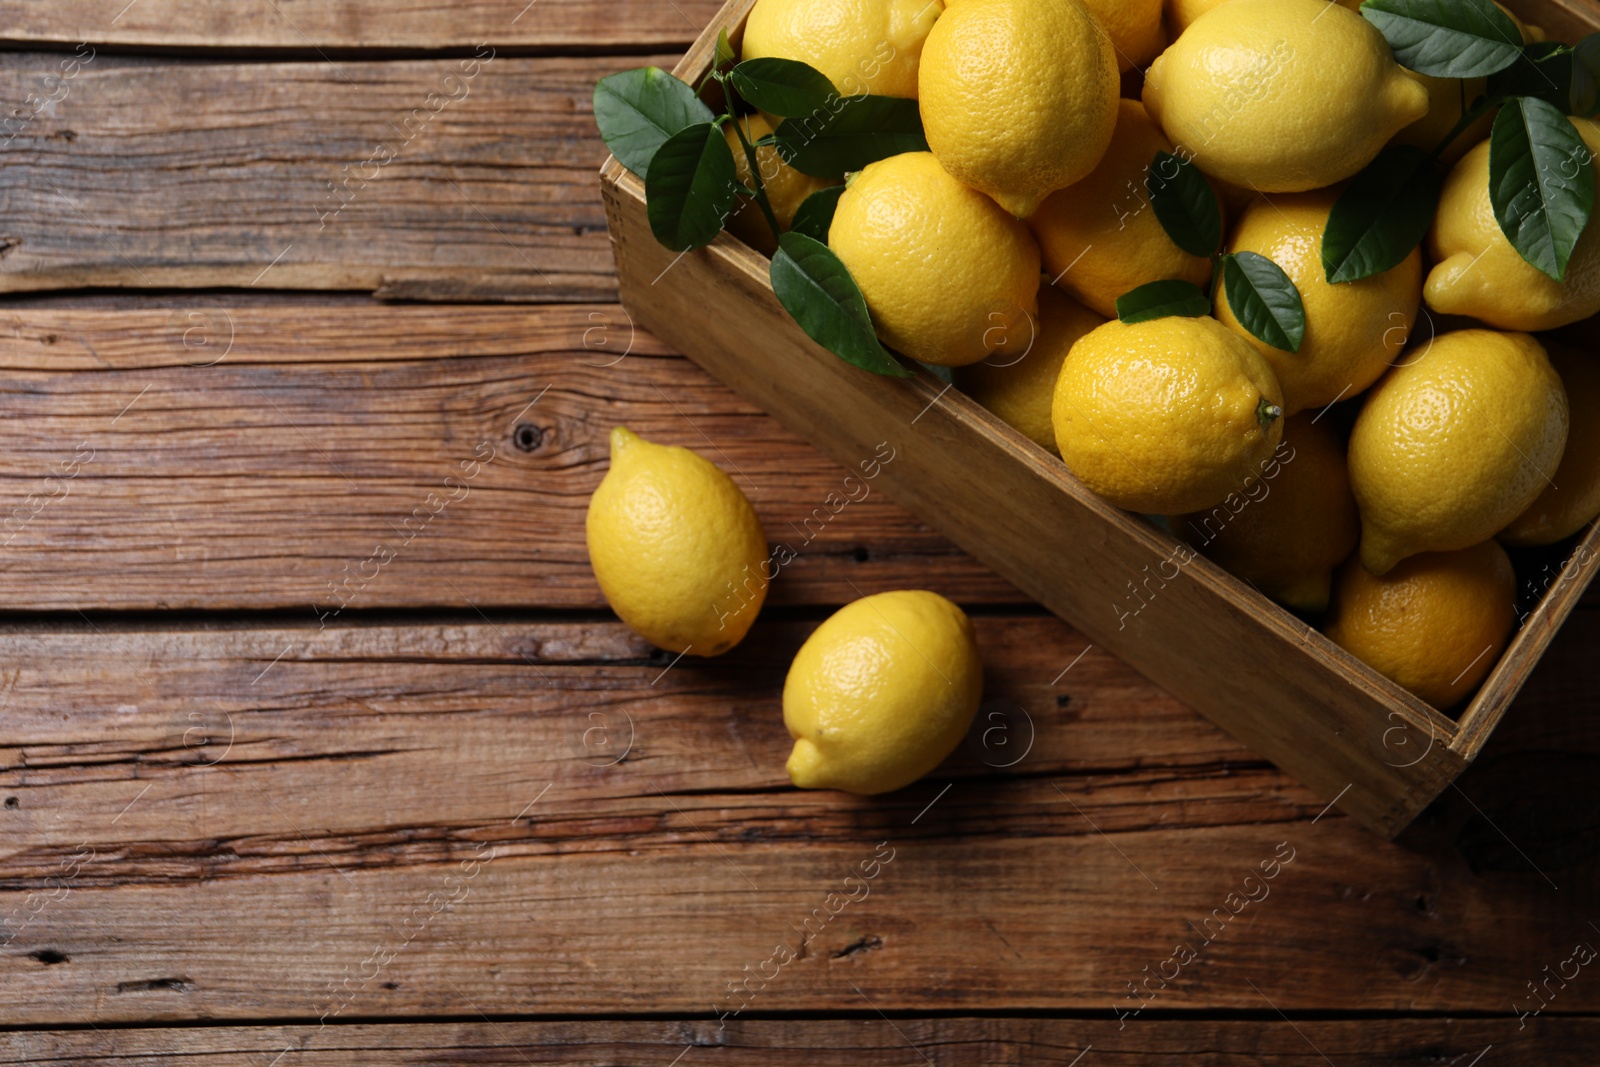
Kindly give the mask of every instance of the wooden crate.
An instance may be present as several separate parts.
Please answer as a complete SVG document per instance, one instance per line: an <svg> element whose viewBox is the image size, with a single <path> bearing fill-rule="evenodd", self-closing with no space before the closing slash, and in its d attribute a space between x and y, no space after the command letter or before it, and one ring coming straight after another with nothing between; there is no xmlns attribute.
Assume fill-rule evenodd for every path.
<svg viewBox="0 0 1600 1067"><path fill-rule="evenodd" d="M1473 761L1594 573L1600 528L1592 526L1459 719L1452 720L1350 656L1307 624L1161 530L1093 495L1055 458L969 399L923 371L909 381L884 378L854 368L813 343L781 308L768 281L768 259L724 232L707 248L679 256L656 243L646 218L643 182L609 158L600 175L623 302L632 318L853 471L886 444L895 451L875 480L894 498L1039 602L1376 832L1393 837ZM1569 40L1600 26L1600 5L1590 0L1525 0L1509 4L1523 17ZM693 85L710 69L718 29L727 26L735 43L754 0L730 0L674 70Z"/></svg>

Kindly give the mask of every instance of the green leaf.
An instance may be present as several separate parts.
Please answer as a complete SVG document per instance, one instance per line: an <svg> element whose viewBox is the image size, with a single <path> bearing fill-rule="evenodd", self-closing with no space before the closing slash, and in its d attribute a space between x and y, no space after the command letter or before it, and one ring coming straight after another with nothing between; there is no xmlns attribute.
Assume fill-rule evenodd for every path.
<svg viewBox="0 0 1600 1067"><path fill-rule="evenodd" d="M1203 317L1211 311L1211 301L1206 292L1191 282L1176 279L1151 282L1140 286L1117 298L1116 305L1118 319L1127 325L1167 317Z"/></svg>
<svg viewBox="0 0 1600 1067"><path fill-rule="evenodd" d="M737 56L730 43L726 27L720 29L715 45L714 62L714 69L719 70L737 61Z"/></svg>
<svg viewBox="0 0 1600 1067"><path fill-rule="evenodd" d="M805 235L789 231L781 237L779 250L771 261L770 276L777 298L810 338L848 363L877 374L895 377L912 376L879 343L861 291L841 261L827 246Z"/></svg>
<svg viewBox="0 0 1600 1067"><path fill-rule="evenodd" d="M1573 49L1558 42L1532 42L1523 47L1523 59L1487 79L1486 94L1490 99L1506 99L1525 96L1542 99L1565 111L1571 103L1574 72Z"/></svg>
<svg viewBox="0 0 1600 1067"><path fill-rule="evenodd" d="M941 382L947 385L953 384L954 379L953 368L934 364L930 364L919 361L915 361L921 367Z"/></svg>
<svg viewBox="0 0 1600 1067"><path fill-rule="evenodd" d="M1301 297L1294 283L1271 259L1249 251L1226 255L1223 262L1224 286L1229 307L1248 332L1265 343L1284 351L1297 352L1304 338L1305 314Z"/></svg>
<svg viewBox="0 0 1600 1067"><path fill-rule="evenodd" d="M1192 163L1165 151L1158 151L1147 170L1146 185L1154 212L1167 234L1179 248L1193 256L1211 257L1222 243L1222 222L1220 209L1215 191Z"/></svg>
<svg viewBox="0 0 1600 1067"><path fill-rule="evenodd" d="M660 68L650 67L625 71L602 79L596 84L593 100L594 115L605 145L622 165L637 176L644 177L654 154L667 139L692 124L712 122L715 116L689 86Z"/></svg>
<svg viewBox="0 0 1600 1067"><path fill-rule="evenodd" d="M1593 34L1580 41L1574 49L1571 82L1570 114L1588 118L1600 111L1600 34Z"/></svg>
<svg viewBox="0 0 1600 1067"><path fill-rule="evenodd" d="M745 61L734 67L729 76L738 94L755 107L770 114L783 117L808 115L817 110L826 108L830 100L838 95L828 78L812 67L802 62L774 57L765 57Z"/></svg>
<svg viewBox="0 0 1600 1067"><path fill-rule="evenodd" d="M788 117L776 130L776 142L781 157L800 172L817 177L837 179L874 161L906 152L927 150L916 99L869 95L833 98L830 105L804 116Z"/></svg>
<svg viewBox="0 0 1600 1067"><path fill-rule="evenodd" d="M720 129L714 123L698 123L678 132L664 142L651 161L645 178L647 215L653 232L662 244L675 251L685 251L704 246L714 239L725 223L738 188L732 154Z"/></svg>
<svg viewBox="0 0 1600 1067"><path fill-rule="evenodd" d="M1417 147L1398 145L1385 149L1351 181L1332 207L1322 240L1322 261L1329 283L1352 282L1390 270L1403 262L1422 241L1435 215L1442 183L1434 157Z"/></svg>
<svg viewBox="0 0 1600 1067"><path fill-rule="evenodd" d="M846 189L842 184L817 190L808 196L796 211L790 227L791 231L803 234L825 244L839 197Z"/></svg>
<svg viewBox="0 0 1600 1067"><path fill-rule="evenodd" d="M1563 281L1571 254L1592 213L1596 193L1591 152L1562 110L1542 100L1525 98L1509 101L1497 115L1490 137L1490 197L1500 229L1525 260L1556 281Z"/></svg>
<svg viewBox="0 0 1600 1067"><path fill-rule="evenodd" d="M1411 70L1434 77L1463 78L1485 77L1511 65L1521 56L1522 36L1515 22L1490 0L1365 0L1360 13L1379 29L1390 45L1397 61Z"/></svg>

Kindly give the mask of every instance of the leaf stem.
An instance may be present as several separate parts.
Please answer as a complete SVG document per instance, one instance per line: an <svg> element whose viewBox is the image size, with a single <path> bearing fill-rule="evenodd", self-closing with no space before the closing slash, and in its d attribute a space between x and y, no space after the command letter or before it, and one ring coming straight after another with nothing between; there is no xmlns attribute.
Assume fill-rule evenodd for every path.
<svg viewBox="0 0 1600 1067"><path fill-rule="evenodd" d="M782 233L781 227L767 197L755 150L746 135L742 121L733 115L734 101L734 91L732 86L723 74L717 72L716 77L723 86L727 101L727 114L743 149L750 169L755 191L755 200L766 219L776 240L781 239Z"/></svg>
<svg viewBox="0 0 1600 1067"><path fill-rule="evenodd" d="M1492 98L1485 96L1470 108L1464 109L1462 116L1433 151L1435 158L1441 158L1450 145L1485 114L1506 101L1503 97Z"/></svg>

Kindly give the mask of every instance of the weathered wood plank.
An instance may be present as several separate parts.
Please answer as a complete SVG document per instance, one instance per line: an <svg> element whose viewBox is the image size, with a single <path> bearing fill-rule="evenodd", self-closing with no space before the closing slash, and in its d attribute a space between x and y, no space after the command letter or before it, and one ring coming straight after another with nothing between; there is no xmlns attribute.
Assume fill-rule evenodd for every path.
<svg viewBox="0 0 1600 1067"><path fill-rule="evenodd" d="M82 625L67 631L0 633L5 740L0 750L0 824L6 832L0 879L34 877L53 868L75 827L93 826L98 843L119 850L116 866L84 874L114 881L244 876L320 862L261 794L294 796L319 836L356 866L433 862L471 838L526 837L508 818L550 782L536 848L542 853L697 845L700 832L729 843L853 837L875 810L913 815L928 800L918 792L865 806L838 793L790 793L783 763L790 747L778 700L787 663L815 623L764 623L744 645L717 661L673 661L616 624L503 622L116 632ZM998 832L1029 836L1093 832L1085 822L1061 819L1061 797L1040 775L1069 776L1094 792L1078 803L1106 831L1143 828L1156 801L1163 826L1298 820L1315 816L1323 804L1055 619L1035 616L977 619L989 679L984 717L947 772L965 781L1003 770L1004 785L953 822L929 818L916 833ZM679 798L683 817L662 819L663 793ZM416 788L453 768L472 770L429 789ZM334 782L347 797L333 806L319 802Z"/></svg>
<svg viewBox="0 0 1600 1067"><path fill-rule="evenodd" d="M446 606L602 607L584 547L583 517L589 495L604 473L610 427L624 422L650 438L695 448L739 478L773 539L800 553L774 583L773 603L843 603L870 589L925 585L967 602L1019 601L1021 594L847 473L630 323L620 306L504 307L266 306L96 310L14 309L0 314L0 541L0 599L8 609L289 607L312 616L341 607ZM386 565L374 561L380 544L395 555Z"/></svg>
<svg viewBox="0 0 1600 1067"><path fill-rule="evenodd" d="M684 1067L706 1064L792 1067L870 1063L884 1067L965 1067L971 1064L1132 1067L1180 1062L1190 1067L1325 1067L1329 1062L1367 1067L1437 1067L1441 1064L1466 1065L1493 1045L1493 1063L1515 1067L1589 1067L1600 1033L1600 1020L1545 1016L1520 1029L1516 1020L1414 1018L1272 1021L1150 1020L1118 1029L1116 1022L1097 1019L975 1018L856 1019L731 1021L721 1028L715 1021L458 1022L429 1024L160 1028L102 1031L83 1030L0 1034L0 1064L54 1061L142 1064L178 1057L199 1067L259 1067L289 1048L284 1064L310 1059L329 1065L370 1064L380 1057L416 1064L491 1063L660 1066L682 1052ZM849 994L864 1009L863 996Z"/></svg>
<svg viewBox="0 0 1600 1067"><path fill-rule="evenodd" d="M364 290L396 295L548 301L610 299L616 289L594 173L604 154L590 113L593 84L612 71L668 58L489 58L485 59L241 64L94 56L62 79L57 55L10 55L0 72L0 101L32 101L0 131L0 293L78 287L245 287Z"/></svg>
<svg viewBox="0 0 1600 1067"><path fill-rule="evenodd" d="M120 46L218 50L267 49L292 52L363 50L427 50L472 47L486 41L503 48L681 48L693 40L721 6L714 0L677 0L667 3L634 0L606 3L595 0L462 0L400 4L375 0L236 0L224 6L196 0L60 0L47 4L0 0L0 44L42 45L87 42Z"/></svg>
<svg viewBox="0 0 1600 1067"><path fill-rule="evenodd" d="M502 623L199 630L12 629L0 636L7 738L1 796L0 916L5 916L0 1023L19 1025L164 1019L711 1011L738 1007L727 987L763 965L820 906L835 910L746 1010L840 1011L859 988L882 1010L1137 1009L1127 984L1165 967L1172 982L1147 986L1149 1009L1263 1010L1262 992L1283 1010L1510 1011L1534 1006L1525 985L1593 939L1596 811L1581 799L1600 762L1600 708L1581 671L1600 632L1600 616L1584 610L1562 636L1478 766L1396 846L1362 831L1103 655L1049 617L979 618L992 710L1004 711L1009 744L1032 725L1033 749L1010 769L1002 745L967 750L923 784L868 801L783 788L779 691L786 662L810 624L760 624L748 643L721 660L668 668L614 623ZM1562 1012L1600 1010L1600 985L1574 980L1551 994ZM887 841L894 853L862 891L841 881ZM1263 881L1261 863L1293 857ZM1171 970L1180 943L1197 957ZM607 767L627 733L629 756Z"/></svg>

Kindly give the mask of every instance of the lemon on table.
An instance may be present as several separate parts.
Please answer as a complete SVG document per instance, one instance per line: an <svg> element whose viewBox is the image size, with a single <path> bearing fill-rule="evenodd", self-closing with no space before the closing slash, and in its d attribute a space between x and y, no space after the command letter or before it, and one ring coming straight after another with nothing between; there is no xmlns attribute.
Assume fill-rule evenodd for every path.
<svg viewBox="0 0 1600 1067"><path fill-rule="evenodd" d="M1065 464L1089 489L1125 509L1147 513L1170 514L1204 510L1222 502L1267 462L1282 437L1281 392L1269 366L1254 348L1211 318L1168 317L1130 325L1114 319L1084 336L1071 349L1056 384L1052 413L1058 447Z"/></svg>
<svg viewBox="0 0 1600 1067"><path fill-rule="evenodd" d="M1119 72L1146 67L1166 46L1166 32L1163 20L1163 0L1079 0L1110 38L1115 51Z"/></svg>
<svg viewBox="0 0 1600 1067"><path fill-rule="evenodd" d="M1002 338L1017 332L1037 310L1040 265L1038 249L1024 224L1010 216L991 199L953 179L930 152L900 154L868 165L853 177L837 204L827 242L860 287L880 338L898 350L925 363L954 367L975 362L989 354Z"/></svg>
<svg viewBox="0 0 1600 1067"><path fill-rule="evenodd" d="M1298 352L1283 351L1253 337L1235 317L1227 300L1225 283L1219 287L1215 311L1217 318L1260 350L1271 365L1283 389L1285 411L1290 414L1354 396L1376 381L1404 349L1421 302L1422 274L1420 250L1414 250L1398 267L1351 283L1328 283L1322 260L1322 236L1339 190L1256 198L1245 211L1229 241L1230 252L1251 251L1273 260L1296 285L1306 313L1304 337Z"/></svg>
<svg viewBox="0 0 1600 1067"><path fill-rule="evenodd" d="M982 669L971 623L961 609L940 595L925 591L895 591L864 597L839 610L814 631L796 655L786 678L783 694L783 719L795 743L786 765L793 783L802 788L833 788L863 795L900 789L933 770L954 750L968 729L982 697Z"/></svg>
<svg viewBox="0 0 1600 1067"><path fill-rule="evenodd" d="M670 651L715 657L738 644L754 621L767 594L767 546L763 529L747 498L723 471L687 448L653 444L618 426L610 437L611 467L591 498L585 525L590 562L604 596L623 622L653 644Z"/></svg>
<svg viewBox="0 0 1600 1067"><path fill-rule="evenodd" d="M995 198L1012 215L1027 218L1046 195L1081 179L1095 167L1111 141L1120 87L1116 57L1108 36L1076 0L958 0L928 34L919 75L921 115L928 145L952 177Z"/></svg>
<svg viewBox="0 0 1600 1067"><path fill-rule="evenodd" d="M1564 282L1557 282L1524 260L1508 240L1497 222L1489 192L1489 141L1483 141L1463 156L1446 178L1436 217L1428 238L1430 252L1436 263L1426 280L1425 295L1428 306L1441 313L1469 316L1501 329L1533 331L1554 329L1600 313L1600 226L1592 215L1569 260ZM1580 118L1571 119L1591 152L1600 152L1600 124Z"/></svg>
<svg viewBox="0 0 1600 1067"><path fill-rule="evenodd" d="M1357 13L1321 0L1230 0L1199 17L1148 69L1143 92L1144 103L1174 143L1194 153L1194 161L1205 173L1263 192L1297 192L1321 188L1353 176L1367 164L1397 132L1428 113L1428 92L1399 67L1381 33Z"/></svg>
<svg viewBox="0 0 1600 1067"><path fill-rule="evenodd" d="M1037 327L1023 331L1021 336L1007 338L988 359L957 369L953 383L978 403L1052 453L1058 453L1051 413L1054 390L1061 365L1075 341L1107 320L1052 286L1046 285L1040 288Z"/></svg>
<svg viewBox="0 0 1600 1067"><path fill-rule="evenodd" d="M1150 171L1157 151L1173 152L1173 146L1137 101L1119 100L1117 125L1110 146L1094 170L1080 181L1047 197L1027 222L1040 247L1044 269L1056 284L1104 317L1116 315L1115 300L1142 284L1163 279L1183 279L1202 286L1211 276L1210 259L1187 254L1172 241L1148 201L1147 180L1153 184L1163 177Z"/></svg>
<svg viewBox="0 0 1600 1067"><path fill-rule="evenodd" d="M1492 538L1535 502L1557 471L1568 435L1568 402L1562 383L1538 341L1528 335L1473 329L1444 334L1418 349L1388 373L1370 393L1353 429L1349 452L1351 482L1362 516L1361 560L1369 571L1382 576L1402 559L1419 552L1459 550Z"/></svg>
<svg viewBox="0 0 1600 1067"><path fill-rule="evenodd" d="M1244 579L1268 596L1302 612L1319 612L1327 608L1334 570L1354 552L1360 536L1359 515L1349 484L1344 441L1330 419L1304 413L1285 420L1282 441L1273 458L1235 498L1210 510L1172 518L1171 530L1231 573Z"/></svg>
<svg viewBox="0 0 1600 1067"><path fill-rule="evenodd" d="M781 229L786 232L792 224L796 212L809 195L838 182L804 174L783 161L775 144L754 147L756 161L768 200ZM739 209L728 219L728 229L747 243L770 256L777 246L769 224L754 200L741 196ZM740 183L753 188L752 170L734 124L730 122L722 128L734 159L737 178ZM759 112L737 120L751 145L758 139L772 133L774 128L769 119Z"/></svg>
<svg viewBox="0 0 1600 1067"><path fill-rule="evenodd" d="M926 37L944 9L942 0L757 0L746 21L740 54L744 60L772 57L805 62L826 76L843 96L865 93L916 98L919 60Z"/></svg>
<svg viewBox="0 0 1600 1067"><path fill-rule="evenodd" d="M1547 352L1566 389L1571 424L1565 451L1552 479L1554 485L1546 485L1538 498L1501 533L1499 539L1506 544L1525 546L1552 544L1580 531L1600 514L1600 358L1550 342Z"/></svg>
<svg viewBox="0 0 1600 1067"><path fill-rule="evenodd" d="M1493 667L1512 630L1515 617L1516 580L1511 563L1499 545L1492 541L1456 551L1423 553L1408 558L1383 577L1373 576L1354 558L1341 570L1325 635L1388 678L1439 709L1448 709L1474 690Z"/></svg>

